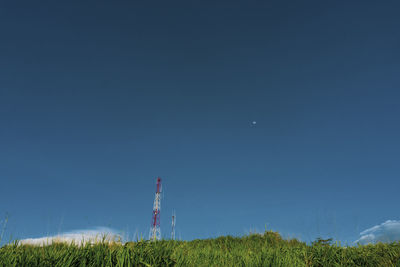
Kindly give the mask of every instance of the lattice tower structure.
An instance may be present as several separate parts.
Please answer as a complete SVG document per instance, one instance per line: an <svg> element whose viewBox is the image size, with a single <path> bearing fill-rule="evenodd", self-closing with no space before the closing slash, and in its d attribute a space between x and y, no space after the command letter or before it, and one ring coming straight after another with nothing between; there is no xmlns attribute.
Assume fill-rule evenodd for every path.
<svg viewBox="0 0 400 267"><path fill-rule="evenodd" d="M161 240L160 218L161 202L161 191L162 193L161 179L159 176L157 179L157 184L155 197L153 207L153 213L152 220L149 237L150 240Z"/></svg>

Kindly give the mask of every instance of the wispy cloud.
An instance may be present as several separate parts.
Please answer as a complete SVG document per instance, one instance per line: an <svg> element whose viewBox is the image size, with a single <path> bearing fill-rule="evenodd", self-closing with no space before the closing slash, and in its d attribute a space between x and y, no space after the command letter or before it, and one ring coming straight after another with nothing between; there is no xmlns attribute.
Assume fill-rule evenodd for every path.
<svg viewBox="0 0 400 267"><path fill-rule="evenodd" d="M37 238L32 238L20 240L19 244L41 245L39 246L45 245L49 245L55 242L55 243L59 242L72 243L79 245L87 243L94 243L103 241L108 242L116 241L121 239L121 235L114 230L109 228L103 227L98 227L93 229L80 230L76 230L60 234L53 236L48 236Z"/></svg>
<svg viewBox="0 0 400 267"><path fill-rule="evenodd" d="M399 241L400 241L400 221L392 220L387 220L387 221L379 225L377 225L364 231L360 233L361 237L357 240L353 242L355 243L366 244L371 243L375 243L379 242L388 243Z"/></svg>

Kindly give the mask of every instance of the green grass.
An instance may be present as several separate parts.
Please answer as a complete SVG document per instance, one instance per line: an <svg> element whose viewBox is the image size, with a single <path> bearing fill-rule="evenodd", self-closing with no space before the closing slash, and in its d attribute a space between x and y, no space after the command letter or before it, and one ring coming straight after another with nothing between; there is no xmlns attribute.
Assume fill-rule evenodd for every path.
<svg viewBox="0 0 400 267"><path fill-rule="evenodd" d="M0 248L0 266L114 266L282 266L286 267L291 266L400 266L400 242L388 244L377 243L379 244L344 248L335 244L331 245L327 240L320 240L309 245L295 239L289 240L283 240L277 232L267 231L262 235L256 234L240 237L225 236L212 239L185 241L164 240L153 242L141 240L124 244L112 243L114 244L101 243L92 245L88 244L81 246L60 243L42 247L29 245L19 245L17 241Z"/></svg>

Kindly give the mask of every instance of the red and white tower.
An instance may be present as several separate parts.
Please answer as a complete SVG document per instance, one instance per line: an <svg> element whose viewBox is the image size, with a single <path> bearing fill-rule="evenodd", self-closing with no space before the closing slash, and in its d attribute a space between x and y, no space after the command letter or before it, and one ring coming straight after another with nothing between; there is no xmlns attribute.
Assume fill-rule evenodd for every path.
<svg viewBox="0 0 400 267"><path fill-rule="evenodd" d="M161 179L159 176L157 179L157 187L154 201L153 210L152 224L151 225L149 237L150 240L161 240L160 218L161 198L161 193L162 189L161 184Z"/></svg>

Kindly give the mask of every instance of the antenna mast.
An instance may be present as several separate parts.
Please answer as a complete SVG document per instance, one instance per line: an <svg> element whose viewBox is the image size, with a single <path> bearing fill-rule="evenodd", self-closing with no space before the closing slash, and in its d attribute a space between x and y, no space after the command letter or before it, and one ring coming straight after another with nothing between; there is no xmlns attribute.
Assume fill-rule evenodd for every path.
<svg viewBox="0 0 400 267"><path fill-rule="evenodd" d="M172 216L172 223L171 238L173 240L175 240L175 219L176 221L175 211L173 211Z"/></svg>
<svg viewBox="0 0 400 267"><path fill-rule="evenodd" d="M161 194L160 194L162 190L161 183L161 179L159 176L157 179L157 186L156 191L153 208L153 214L151 227L149 237L150 240L160 240L161 238L160 219L161 199Z"/></svg>

